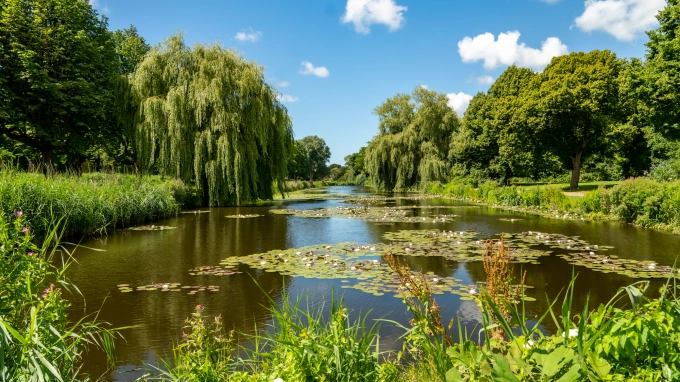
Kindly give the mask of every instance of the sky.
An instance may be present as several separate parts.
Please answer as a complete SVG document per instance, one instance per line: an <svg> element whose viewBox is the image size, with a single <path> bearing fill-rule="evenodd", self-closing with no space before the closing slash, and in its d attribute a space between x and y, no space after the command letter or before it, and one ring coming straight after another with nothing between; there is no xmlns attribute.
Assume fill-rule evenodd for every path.
<svg viewBox="0 0 680 382"><path fill-rule="evenodd" d="M462 116L472 96L481 91L487 91L491 83L511 64L528 67L540 72L553 57L571 52L609 49L621 57L644 57L647 38L645 31L659 26L654 15L667 4L664 0L313 0L89 0L93 7L109 18L109 27L113 30L135 25L147 42L153 45L178 32L184 33L186 43L219 44L236 50L244 57L264 67L267 80L277 88L293 122L295 139L315 134L325 140L331 150L331 163L345 164L343 157L357 151L377 134L379 120L372 110L397 93L411 93L418 85L447 94L450 106Z"/></svg>

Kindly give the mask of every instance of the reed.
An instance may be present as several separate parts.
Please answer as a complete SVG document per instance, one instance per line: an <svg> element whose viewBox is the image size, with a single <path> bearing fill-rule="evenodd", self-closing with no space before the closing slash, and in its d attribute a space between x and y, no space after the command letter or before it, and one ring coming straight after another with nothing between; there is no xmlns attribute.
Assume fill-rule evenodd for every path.
<svg viewBox="0 0 680 382"><path fill-rule="evenodd" d="M104 234L108 231L155 220L175 214L181 207L183 203L188 203L191 196L189 189L179 180L164 179L154 176L137 177L132 175L95 173L88 173L78 176L64 174L46 177L41 174L2 170L0 174L0 213L8 220L13 219L15 211L22 211L28 216L26 222L38 240L45 238L57 221L61 221L64 236L71 236L87 234Z"/></svg>

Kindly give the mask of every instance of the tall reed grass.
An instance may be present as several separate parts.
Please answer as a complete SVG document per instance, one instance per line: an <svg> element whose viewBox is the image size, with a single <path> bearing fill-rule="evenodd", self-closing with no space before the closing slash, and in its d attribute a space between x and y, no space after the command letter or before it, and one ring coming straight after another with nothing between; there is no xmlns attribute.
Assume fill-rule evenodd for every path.
<svg viewBox="0 0 680 382"><path fill-rule="evenodd" d="M0 213L8 220L13 219L15 211L22 211L29 217L26 221L33 231L33 235L39 239L45 237L57 221L63 221L64 236L98 233L104 233L109 230L139 224L175 214L183 204L190 200L190 190L179 180L164 180L156 176L136 177L132 175L93 173L86 173L81 176L61 175L46 177L41 174L2 170L0 174Z"/></svg>

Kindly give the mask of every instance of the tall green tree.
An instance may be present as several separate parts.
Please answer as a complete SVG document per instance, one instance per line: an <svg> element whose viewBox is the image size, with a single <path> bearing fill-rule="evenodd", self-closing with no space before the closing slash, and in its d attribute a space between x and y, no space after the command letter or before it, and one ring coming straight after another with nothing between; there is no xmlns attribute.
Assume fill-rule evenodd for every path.
<svg viewBox="0 0 680 382"><path fill-rule="evenodd" d="M639 99L643 101L644 107L643 112L649 125L665 136L675 139L680 138L680 88L680 0L668 0L666 7L656 16L660 24L658 28L647 32L648 36L646 59L640 85L637 89Z"/></svg>
<svg viewBox="0 0 680 382"><path fill-rule="evenodd" d="M578 187L583 160L592 153L610 149L612 144L609 138L618 125L626 119L621 107L618 78L622 68L622 63L613 52L596 50L588 53L579 52L554 58L541 74L536 77L529 99L541 121L540 139L542 144L560 158L564 165L572 170L570 185L572 189Z"/></svg>
<svg viewBox="0 0 680 382"><path fill-rule="evenodd" d="M101 138L101 142L107 154L114 160L117 165L130 166L139 174L140 166L137 150L136 140L137 125L139 117L139 102L134 97L131 80L134 71L144 58L150 49L144 38L138 34L136 27L131 25L128 29L118 30L112 33L117 59L117 70L118 74L115 78L112 89L114 94L112 106L109 110L109 123L112 127L108 132L107 136Z"/></svg>
<svg viewBox="0 0 680 382"><path fill-rule="evenodd" d="M298 141L303 148L306 155L307 168L309 181L313 181L327 175L329 171L327 164L331 155L330 149L326 144L325 140L315 135L305 137Z"/></svg>
<svg viewBox="0 0 680 382"><path fill-rule="evenodd" d="M536 157L540 155L535 137L535 119L528 110L525 94L536 74L531 69L519 68L513 65L504 71L490 88L488 94L480 93L473 98L463 118L463 123L459 132L453 136L451 147L451 159L463 167L464 172L468 173L473 170L495 179L502 179L501 183L507 184L511 176L518 175L525 176L530 175L535 168Z"/></svg>
<svg viewBox="0 0 680 382"><path fill-rule="evenodd" d="M377 189L388 191L401 191L406 190L420 183L445 180L448 176L450 166L447 158L450 138L454 131L458 130L460 123L455 111L449 107L446 95L418 87L411 95L397 94L375 109L380 121L378 135L367 145L364 165Z"/></svg>
<svg viewBox="0 0 680 382"><path fill-rule="evenodd" d="M193 182L204 197L204 203L211 205L234 205L273 197L272 181L276 181L282 193L287 169L287 159L293 143L292 125L286 109L277 99L277 91L265 81L262 67L217 44L208 46L198 44L191 48L185 45L181 35L174 35L158 46L153 47L138 66L131 78L133 95L139 102L139 121L136 134L137 152L143 171L155 170L162 174L181 178L186 182Z"/></svg>
<svg viewBox="0 0 680 382"><path fill-rule="evenodd" d="M364 167L366 146L364 146L356 153L351 154L345 157L345 166L352 169L353 173L357 175L365 172Z"/></svg>
<svg viewBox="0 0 680 382"><path fill-rule="evenodd" d="M53 171L54 155L65 154L76 170L96 140L102 135L100 130L106 126L107 105L110 105L112 80L116 69L114 48L105 18L101 17L85 0L2 0L0 7L0 93L0 133L40 152L45 171Z"/></svg>

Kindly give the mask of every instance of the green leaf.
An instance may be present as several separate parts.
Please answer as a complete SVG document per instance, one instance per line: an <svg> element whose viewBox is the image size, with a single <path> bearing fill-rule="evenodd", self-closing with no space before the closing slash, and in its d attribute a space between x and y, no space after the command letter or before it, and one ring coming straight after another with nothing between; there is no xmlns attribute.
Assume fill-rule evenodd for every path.
<svg viewBox="0 0 680 382"><path fill-rule="evenodd" d="M521 382L514 374L511 369L510 364L506 358L497 354L493 355L494 364L492 370L492 380L499 382Z"/></svg>
<svg viewBox="0 0 680 382"><path fill-rule="evenodd" d="M446 382L456 382L463 381L462 377L455 367L449 369L446 374Z"/></svg>

